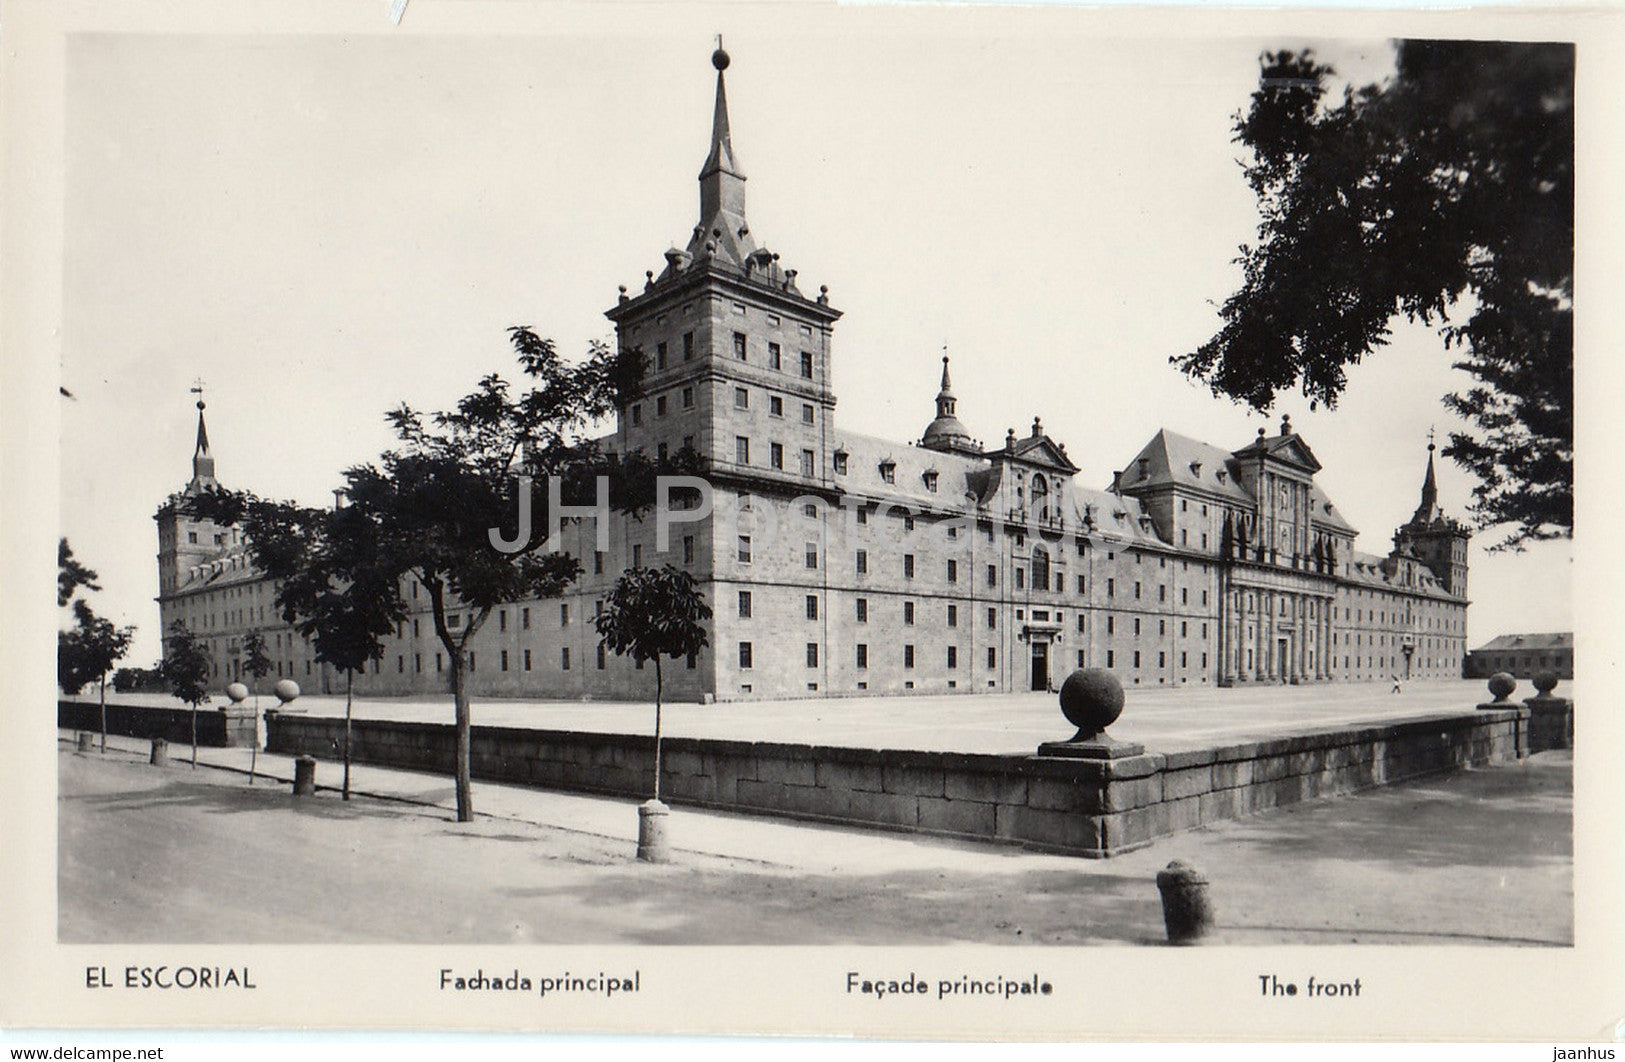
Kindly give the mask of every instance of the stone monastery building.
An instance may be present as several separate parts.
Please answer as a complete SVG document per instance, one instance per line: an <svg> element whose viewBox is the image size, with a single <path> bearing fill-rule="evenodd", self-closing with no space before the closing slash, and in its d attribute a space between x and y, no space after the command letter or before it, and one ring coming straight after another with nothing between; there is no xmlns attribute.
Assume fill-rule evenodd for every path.
<svg viewBox="0 0 1625 1062"><path fill-rule="evenodd" d="M777 255L758 243L745 218L745 178L731 145L723 73L729 57L719 49L711 146L700 173L700 218L686 247L666 250L664 268L607 312L623 347L640 347L650 361L642 399L620 410L608 451L672 451L689 445L707 460L715 510L699 520L672 523L668 551L657 553L655 520L615 517L606 553L594 550L590 528L575 527L584 574L567 596L499 608L476 637L469 681L474 695L648 699L655 677L600 649L591 617L625 567L674 563L694 574L714 611L708 652L666 672L670 696L724 700L876 694L1027 691L1056 685L1075 667L1107 667L1128 686L1197 686L1460 677L1464 658L1468 531L1439 510L1431 444L1419 505L1385 557L1356 551L1356 533L1314 481L1321 463L1288 421L1233 451L1160 430L1104 490L1074 482L1077 468L1035 418L1029 434L984 450L958 418L946 356L933 418L915 444L855 433L836 425L830 372L836 311L823 290L809 298ZM217 487L201 403L192 481L158 511L161 624L184 620L208 645L221 686L239 676L242 636L261 629L280 677L294 677L309 694L344 688L276 614L273 585L252 567L237 530L186 517L177 504L183 494ZM420 587L405 587L414 612L356 688L363 695L445 691L450 672Z"/></svg>

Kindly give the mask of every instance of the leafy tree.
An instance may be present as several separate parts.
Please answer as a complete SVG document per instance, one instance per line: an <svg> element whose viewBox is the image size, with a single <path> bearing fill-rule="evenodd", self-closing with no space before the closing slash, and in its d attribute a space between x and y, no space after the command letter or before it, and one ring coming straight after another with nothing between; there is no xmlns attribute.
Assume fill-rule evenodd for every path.
<svg viewBox="0 0 1625 1062"><path fill-rule="evenodd" d="M96 582L98 574L80 563L73 555L67 539L62 537L59 541L59 568L58 601L59 607L66 607L78 589L99 590L101 586Z"/></svg>
<svg viewBox="0 0 1625 1062"><path fill-rule="evenodd" d="M1395 316L1436 325L1474 384L1444 400L1473 430L1453 433L1443 452L1476 476L1473 511L1480 526L1507 525L1506 546L1572 534L1573 395L1574 47L1569 43L1401 41L1393 78L1327 98L1334 70L1307 51L1265 53L1250 110L1237 118L1236 137L1252 154L1244 169L1261 211L1258 244L1242 247L1243 282L1222 308L1223 327L1207 344L1172 361L1218 393L1262 410L1295 384L1312 400L1334 406L1346 383L1346 368L1387 343ZM1451 324L1450 311L1468 315Z"/></svg>
<svg viewBox="0 0 1625 1062"><path fill-rule="evenodd" d="M224 523L241 523L255 563L272 578L287 579L304 570L334 588L364 584L405 610L402 588L415 581L428 596L435 635L447 653L456 727L455 776L458 821L471 821L471 712L467 683L471 643L495 610L506 603L559 596L581 572L577 558L561 552L544 552L540 533L510 553L492 544L492 528L511 529L523 498L541 526L546 526L548 478L560 480L564 504L591 503L596 476L608 478L611 508L636 513L653 500L657 472L690 472L698 466L691 452L657 463L638 453L608 456L580 437L588 426L637 396L645 359L637 350L617 351L596 343L583 363L566 363L552 344L526 327L509 331L528 386L517 390L497 374L487 375L453 410L427 415L403 405L387 415L401 445L371 463L345 471L348 503L331 524L321 512L222 491L187 499L190 510ZM296 615L313 618L314 600L278 599Z"/></svg>
<svg viewBox="0 0 1625 1062"><path fill-rule="evenodd" d="M133 626L118 627L109 620L96 615L84 599L73 600L74 628L59 633L58 661L59 667L59 682L65 693L76 694L91 681L99 684L101 750L105 752L107 732L106 697L107 678L115 663L127 652L135 630Z"/></svg>
<svg viewBox="0 0 1625 1062"><path fill-rule="evenodd" d="M161 667L172 695L191 706L191 721L192 767L196 767L198 750L197 735L197 707L207 699L211 662L201 643L181 621L177 620L171 625L165 647L165 656Z"/></svg>
<svg viewBox="0 0 1625 1062"><path fill-rule="evenodd" d="M251 750L251 764L249 784L253 784L257 769L258 732L260 715L258 683L270 672L273 663L268 654L265 640L261 631L256 629L246 633L242 643L242 668L252 679L252 691L254 700L255 737Z"/></svg>
<svg viewBox="0 0 1625 1062"><path fill-rule="evenodd" d="M655 763L653 798L658 802L660 793L663 681L661 657L683 658L695 655L709 644L704 622L713 614L689 573L668 565L658 569L636 568L626 571L617 581L595 623L603 644L617 655L629 655L639 664L653 660L656 678Z"/></svg>

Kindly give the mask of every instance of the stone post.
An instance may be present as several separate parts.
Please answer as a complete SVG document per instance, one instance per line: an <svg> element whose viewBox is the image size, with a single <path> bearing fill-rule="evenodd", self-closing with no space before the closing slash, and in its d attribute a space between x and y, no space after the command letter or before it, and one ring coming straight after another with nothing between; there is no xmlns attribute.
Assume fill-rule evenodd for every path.
<svg viewBox="0 0 1625 1062"><path fill-rule="evenodd" d="M94 734L82 731L77 733L77 751L81 753L88 753L94 751Z"/></svg>
<svg viewBox="0 0 1625 1062"><path fill-rule="evenodd" d="M1558 681L1555 672L1545 671L1536 675L1533 681L1537 691L1536 696L1526 699L1523 704L1529 711L1529 750L1531 754L1552 749L1573 749L1573 702L1569 699L1552 695Z"/></svg>
<svg viewBox="0 0 1625 1062"><path fill-rule="evenodd" d="M1189 945L1197 943L1211 931L1213 924L1213 911L1208 892L1208 881L1200 872L1182 860L1174 860L1155 876L1161 897L1166 931L1169 943L1175 945Z"/></svg>
<svg viewBox="0 0 1625 1062"><path fill-rule="evenodd" d="M293 796L300 796L313 795L315 790L315 781L314 777L316 761L312 756L302 755L295 758L295 777L293 783Z"/></svg>
<svg viewBox="0 0 1625 1062"><path fill-rule="evenodd" d="M156 766L166 766L169 760L168 741L163 738L152 738L149 764Z"/></svg>
<svg viewBox="0 0 1625 1062"><path fill-rule="evenodd" d="M669 862L672 856L666 830L669 813L669 807L658 800L650 799L639 806L639 837L637 855L639 860L655 863Z"/></svg>

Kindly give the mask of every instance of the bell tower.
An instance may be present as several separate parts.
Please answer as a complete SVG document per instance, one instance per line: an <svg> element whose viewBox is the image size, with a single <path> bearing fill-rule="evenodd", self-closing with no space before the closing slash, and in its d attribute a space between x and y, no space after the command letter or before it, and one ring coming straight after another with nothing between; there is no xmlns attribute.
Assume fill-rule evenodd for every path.
<svg viewBox="0 0 1625 1062"><path fill-rule="evenodd" d="M620 348L641 350L646 364L642 397L619 410L617 440L622 451L637 449L656 455L691 447L702 457L713 480L744 478L767 490L779 484L796 491L830 479L830 419L835 403L830 374L831 327L841 314L830 307L826 288L810 299L798 287L796 270L783 267L778 254L759 244L746 219L745 176L732 144L725 75L731 61L720 40L712 59L716 77L710 144L699 174L699 218L684 248L668 248L661 272L648 271L642 292L631 295L623 286L617 305L605 313L615 325Z"/></svg>
<svg viewBox="0 0 1625 1062"><path fill-rule="evenodd" d="M1439 504L1434 464L1435 443L1430 429L1427 464L1418 506L1411 519L1395 533L1396 546L1408 546L1414 556L1429 568L1447 592L1458 599L1466 599L1467 593L1469 531L1463 524L1446 516Z"/></svg>

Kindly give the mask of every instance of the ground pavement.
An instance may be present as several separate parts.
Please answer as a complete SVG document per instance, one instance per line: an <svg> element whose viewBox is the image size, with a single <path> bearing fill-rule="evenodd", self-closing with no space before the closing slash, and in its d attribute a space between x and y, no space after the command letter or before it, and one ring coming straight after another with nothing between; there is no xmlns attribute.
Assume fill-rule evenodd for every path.
<svg viewBox="0 0 1625 1062"><path fill-rule="evenodd" d="M972 942L1013 944L1162 944L1164 936L1154 872L1175 857L1190 861L1211 879L1221 944L1319 943L1561 945L1572 943L1572 762L1566 752L1283 809L1167 837L1140 851L1102 862L991 845L678 808L670 813L675 862L657 867L634 860L637 802L475 782L476 821L457 825L449 777L357 765L349 803L330 789L293 799L290 758L259 753L259 783L248 784L248 749L203 749L193 770L181 745L166 768L146 765L147 742L112 736L107 753L76 753L64 731L59 774L59 938L65 942L366 942L736 944L890 944ZM341 765L322 761L317 783L336 787Z"/></svg>

